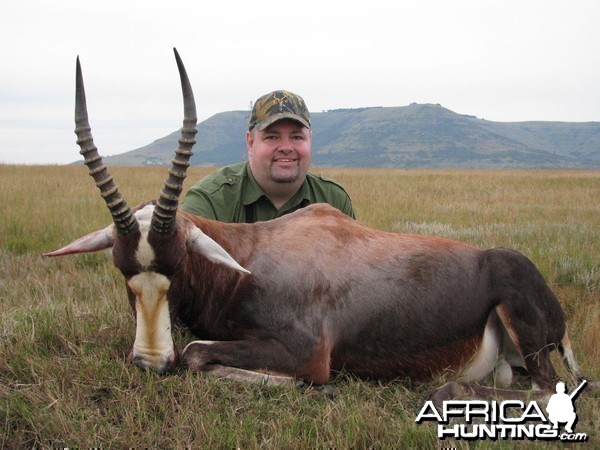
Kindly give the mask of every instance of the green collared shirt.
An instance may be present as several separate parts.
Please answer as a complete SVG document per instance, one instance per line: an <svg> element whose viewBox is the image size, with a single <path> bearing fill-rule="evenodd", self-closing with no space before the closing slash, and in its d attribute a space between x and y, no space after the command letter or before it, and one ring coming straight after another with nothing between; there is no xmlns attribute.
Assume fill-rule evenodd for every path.
<svg viewBox="0 0 600 450"><path fill-rule="evenodd" d="M344 189L337 183L312 173L307 173L306 179L296 194L282 207L278 210L271 202L255 180L246 162L243 162L224 167L208 175L189 190L180 206L180 210L199 216L229 223L247 223L270 220L284 215L313 203L328 203L354 219L355 217L350 197Z"/></svg>

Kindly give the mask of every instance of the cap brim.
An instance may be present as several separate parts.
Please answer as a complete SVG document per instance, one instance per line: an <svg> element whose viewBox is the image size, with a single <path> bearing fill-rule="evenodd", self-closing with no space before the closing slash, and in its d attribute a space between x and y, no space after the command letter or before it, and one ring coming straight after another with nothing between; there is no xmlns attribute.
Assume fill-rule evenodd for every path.
<svg viewBox="0 0 600 450"><path fill-rule="evenodd" d="M306 120L300 116L289 112L280 113L276 114L270 116L264 120L256 124L254 128L255 128L259 131L263 131L265 129L269 126L278 121L286 119L296 121L302 124L305 128L310 128L310 124Z"/></svg>

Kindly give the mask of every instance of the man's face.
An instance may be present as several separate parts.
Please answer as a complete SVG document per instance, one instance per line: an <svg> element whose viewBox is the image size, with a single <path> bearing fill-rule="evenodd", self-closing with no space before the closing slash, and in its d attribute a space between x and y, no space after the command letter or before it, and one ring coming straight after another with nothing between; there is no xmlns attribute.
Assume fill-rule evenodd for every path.
<svg viewBox="0 0 600 450"><path fill-rule="evenodd" d="M246 136L249 162L252 173L261 187L266 183L288 183L303 182L310 165L311 153L311 131L296 121L288 120L281 120L274 123L261 132L255 129L248 132Z"/></svg>

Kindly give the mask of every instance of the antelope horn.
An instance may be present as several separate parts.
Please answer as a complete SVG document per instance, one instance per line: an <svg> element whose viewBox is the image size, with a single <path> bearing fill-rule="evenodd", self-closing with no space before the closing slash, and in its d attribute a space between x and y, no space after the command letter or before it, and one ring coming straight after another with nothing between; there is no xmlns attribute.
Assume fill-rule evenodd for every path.
<svg viewBox="0 0 600 450"><path fill-rule="evenodd" d="M94 143L89 124L83 80L79 57L77 57L76 70L76 81L75 132L80 149L80 153L84 158L84 164L89 168L89 174L93 177L102 197L111 213L118 234L127 235L138 230L138 223L130 208L122 196L102 160Z"/></svg>
<svg viewBox="0 0 600 450"><path fill-rule="evenodd" d="M178 207L178 199L182 191L187 169L190 165L189 160L193 153L192 148L196 142L194 137L197 132L196 124L197 120L195 103L191 85L182 61L176 49L174 49L175 56L180 76L184 103L184 116L182 132L179 141L179 147L176 151L168 177L165 181L165 185L161 192L152 216L151 226L156 233L165 235L172 234L175 230L175 220Z"/></svg>

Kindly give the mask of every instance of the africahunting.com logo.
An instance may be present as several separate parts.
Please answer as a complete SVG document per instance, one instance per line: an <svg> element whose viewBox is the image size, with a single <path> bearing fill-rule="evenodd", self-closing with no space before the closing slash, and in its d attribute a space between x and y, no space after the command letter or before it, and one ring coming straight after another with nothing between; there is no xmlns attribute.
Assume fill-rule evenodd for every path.
<svg viewBox="0 0 600 450"><path fill-rule="evenodd" d="M499 439L532 440L554 440L584 442L588 439L587 433L577 433L573 430L577 420L574 401L588 381L584 380L570 395L565 392L565 383L557 382L556 393L551 396L543 411L536 401L524 402L520 400L491 401L475 400L456 400L444 401L439 409L430 401L425 402L415 421L420 424L426 421L437 421L437 434L439 439L454 439L475 440L486 439L495 440Z"/></svg>

